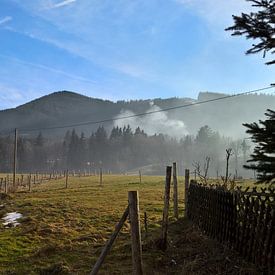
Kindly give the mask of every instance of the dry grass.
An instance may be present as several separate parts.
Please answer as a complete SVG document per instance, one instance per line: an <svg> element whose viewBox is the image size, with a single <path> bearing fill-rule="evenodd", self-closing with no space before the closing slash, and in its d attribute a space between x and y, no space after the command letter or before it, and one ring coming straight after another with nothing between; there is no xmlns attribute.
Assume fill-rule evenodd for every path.
<svg viewBox="0 0 275 275"><path fill-rule="evenodd" d="M4 204L4 208L0 210L0 218L7 212L17 211L23 214L21 225L15 228L5 228L0 223L0 274L88 274L99 255L102 247L112 232L116 223L120 218L127 204L127 191L132 190L139 190L140 201L141 219L145 210L148 216L149 233L146 240L143 233L144 267L147 274L240 274L235 272L242 272L252 267L238 260L232 253L204 236L189 223L183 220L176 223L171 219L168 250L164 253L157 248L154 241L160 236L160 223L162 215L164 177L144 176L141 185L137 176L104 175L104 186L100 187L98 177L69 178L69 186L66 190L64 179L50 181L33 186L32 193L22 190L17 193L1 198L0 204ZM131 274L131 250L129 230L129 223L127 222L115 243L102 268L100 274ZM183 178L179 179L180 214L183 215ZM241 274L254 274L254 273L239 273Z"/></svg>

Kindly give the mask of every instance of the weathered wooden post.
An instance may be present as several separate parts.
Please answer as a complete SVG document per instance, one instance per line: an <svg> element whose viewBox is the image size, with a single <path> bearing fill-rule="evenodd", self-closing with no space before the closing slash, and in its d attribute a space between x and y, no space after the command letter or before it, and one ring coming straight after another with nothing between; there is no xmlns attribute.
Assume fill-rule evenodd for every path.
<svg viewBox="0 0 275 275"><path fill-rule="evenodd" d="M142 253L141 238L140 221L139 208L139 204L138 191L129 191L128 193L129 207L129 214L131 226L131 230L132 250L132 254L133 274L136 275L141 275L143 274L142 261Z"/></svg>
<svg viewBox="0 0 275 275"><path fill-rule="evenodd" d="M129 207L128 205L124 213L119 222L115 227L115 231L112 234L110 238L107 242L100 255L90 274L91 275L96 275L98 272L100 268L103 263L105 258L110 250L116 238L127 218L129 213Z"/></svg>
<svg viewBox="0 0 275 275"><path fill-rule="evenodd" d="M17 159L17 129L15 129L14 142L13 163L13 188L15 192L16 185L16 181Z"/></svg>
<svg viewBox="0 0 275 275"><path fill-rule="evenodd" d="M174 214L175 218L178 219L179 214L178 213L178 190L177 173L177 165L175 161L173 164L173 192L174 190L173 195L174 208L173 206Z"/></svg>
<svg viewBox="0 0 275 275"><path fill-rule="evenodd" d="M100 186L104 185L103 184L102 175L102 168L100 168Z"/></svg>
<svg viewBox="0 0 275 275"><path fill-rule="evenodd" d="M5 189L5 193L9 192L8 191L7 186L7 178L5 178L4 185Z"/></svg>
<svg viewBox="0 0 275 275"><path fill-rule="evenodd" d="M68 187L68 170L66 170L65 175L65 184L67 190Z"/></svg>
<svg viewBox="0 0 275 275"><path fill-rule="evenodd" d="M30 193L31 191L31 174L30 174L28 179L29 191Z"/></svg>
<svg viewBox="0 0 275 275"><path fill-rule="evenodd" d="M139 179L140 185L142 181L141 174L141 170L139 170Z"/></svg>
<svg viewBox="0 0 275 275"><path fill-rule="evenodd" d="M167 242L168 226L169 208L170 192L171 176L172 168L171 166L167 166L166 171L165 194L164 192L164 207L163 211L162 228L161 245L160 243L161 249L166 250L167 246Z"/></svg>
<svg viewBox="0 0 275 275"><path fill-rule="evenodd" d="M187 215L188 196L189 182L189 169L185 169L185 194L184 192L185 200L184 198L185 206L185 218Z"/></svg>

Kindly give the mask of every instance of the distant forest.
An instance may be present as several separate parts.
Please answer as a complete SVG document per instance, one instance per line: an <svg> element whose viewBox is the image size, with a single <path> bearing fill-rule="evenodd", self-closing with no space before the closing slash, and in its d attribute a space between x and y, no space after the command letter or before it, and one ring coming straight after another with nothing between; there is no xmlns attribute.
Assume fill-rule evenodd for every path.
<svg viewBox="0 0 275 275"><path fill-rule="evenodd" d="M109 132L102 126L98 127L96 131L86 137L84 133L77 133L75 130L67 131L63 139L55 138L46 138L40 133L35 137L18 136L18 172L50 172L54 170L61 171L68 169L71 171L89 171L93 172L102 167L105 171L109 170L115 173L122 173L141 170L148 174L161 174L165 171L163 167L177 160L180 173L187 168L194 170L195 163L200 165L202 173L204 169L206 158L210 157L209 176L213 177L224 175L225 171L225 149L232 148L233 155L230 160L230 171L231 175L247 177L251 177L251 172L243 169L243 165L249 157L251 149L247 141L248 140L234 139L222 136L217 132L212 130L209 126L205 125L198 130L196 135L186 135L181 139L177 139L161 134L149 135L140 128L132 129L129 125L122 127L115 127ZM0 172L8 172L12 170L13 144L14 140L12 135L4 137L0 137ZM149 165L150 169L146 168Z"/></svg>

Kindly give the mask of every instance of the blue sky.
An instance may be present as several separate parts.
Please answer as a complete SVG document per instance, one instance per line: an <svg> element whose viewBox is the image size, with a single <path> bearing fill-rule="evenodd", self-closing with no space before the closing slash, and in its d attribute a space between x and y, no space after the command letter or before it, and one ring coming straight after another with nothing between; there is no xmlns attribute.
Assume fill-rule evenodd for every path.
<svg viewBox="0 0 275 275"><path fill-rule="evenodd" d="M235 38L223 29L232 24L231 15L251 10L250 6L243 0L90 0L0 0L0 109L10 108L55 91L66 90L78 92L89 96L113 100L165 97L196 97L200 91L228 92L240 92L263 87L275 82L275 66L264 66L265 60L259 55L245 56L244 52L252 42L242 37Z"/></svg>

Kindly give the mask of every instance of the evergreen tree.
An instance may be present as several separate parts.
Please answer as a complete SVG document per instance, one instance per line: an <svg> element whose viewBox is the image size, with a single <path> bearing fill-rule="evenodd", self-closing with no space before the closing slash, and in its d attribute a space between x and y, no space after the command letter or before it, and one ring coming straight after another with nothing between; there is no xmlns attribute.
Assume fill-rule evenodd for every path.
<svg viewBox="0 0 275 275"><path fill-rule="evenodd" d="M226 31L233 31L232 35L238 36L241 35L245 35L247 39L257 40L257 43L253 44L251 48L247 50L246 54L250 54L262 52L265 58L266 53L269 52L274 55L275 51L275 0L248 0L246 1L251 2L253 7L259 8L258 12L252 12L248 14L242 13L241 17L233 15L234 25L226 29ZM265 64L275 64L275 60L271 60Z"/></svg>
<svg viewBox="0 0 275 275"><path fill-rule="evenodd" d="M256 122L249 124L242 124L249 129L246 132L252 135L252 141L258 144L255 148L250 160L247 162L254 162L253 164L244 166L245 168L254 170L258 173L257 178L259 183L264 183L275 182L275 111L268 109L266 113L267 119L263 121L261 119L258 125Z"/></svg>
<svg viewBox="0 0 275 275"><path fill-rule="evenodd" d="M68 151L67 159L68 167L72 169L79 169L80 167L78 156L79 156L79 137L76 132L74 128L71 134L71 138L69 146Z"/></svg>
<svg viewBox="0 0 275 275"><path fill-rule="evenodd" d="M32 156L33 167L36 171L43 170L43 169L46 165L46 158L47 160L45 149L45 141L43 136L41 132L40 132L33 142L33 158Z"/></svg>

